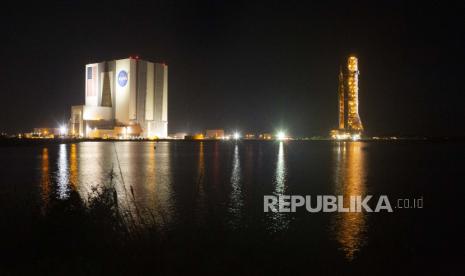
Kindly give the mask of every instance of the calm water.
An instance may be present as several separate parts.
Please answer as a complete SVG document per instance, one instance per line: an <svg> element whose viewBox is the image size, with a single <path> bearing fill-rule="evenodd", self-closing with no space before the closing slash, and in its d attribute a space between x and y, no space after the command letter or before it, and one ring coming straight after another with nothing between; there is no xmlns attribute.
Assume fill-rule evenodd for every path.
<svg viewBox="0 0 465 276"><path fill-rule="evenodd" d="M287 244L282 253L287 261L291 258L308 258L310 264L314 263L361 268L368 266L374 272L387 266L409 266L408 272L427 272L431 269L457 271L464 255L463 220L463 177L465 154L465 144L414 142L409 143L321 142L184 142L86 142L70 144L0 148L0 191L2 195L39 203L44 209L52 197L65 198L75 189L85 200L94 189L109 182L109 176L112 172L121 205L130 208L138 207L145 214L155 214L157 221L167 229L182 229L187 226L202 229L221 229L233 235L254 236L259 245L261 232ZM294 213L263 213L263 195L301 195L388 195L393 205L398 198L424 198L424 209L395 209L393 213L307 213L304 209ZM136 202L132 201L131 188Z"/></svg>

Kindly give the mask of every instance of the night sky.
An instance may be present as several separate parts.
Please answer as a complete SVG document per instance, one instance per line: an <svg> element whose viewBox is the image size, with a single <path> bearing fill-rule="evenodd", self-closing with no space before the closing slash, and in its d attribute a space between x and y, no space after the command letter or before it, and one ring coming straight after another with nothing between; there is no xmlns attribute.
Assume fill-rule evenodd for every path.
<svg viewBox="0 0 465 276"><path fill-rule="evenodd" d="M195 132L211 127L244 132L273 132L279 128L298 136L327 135L329 130L337 126L337 84L339 67L350 53L359 57L360 81L360 115L367 133L373 135L465 135L463 121L465 112L465 2L434 2L358 1L306 3L302 1L216 1L154 1L150 4L130 2L97 4L93 2L63 1L58 4L4 8L0 11L2 28L1 51L0 130L9 132L30 131L33 127L56 126L70 117L70 106L84 104L84 66L88 63L139 55L142 59L167 62L169 69L169 133L184 131Z"/></svg>

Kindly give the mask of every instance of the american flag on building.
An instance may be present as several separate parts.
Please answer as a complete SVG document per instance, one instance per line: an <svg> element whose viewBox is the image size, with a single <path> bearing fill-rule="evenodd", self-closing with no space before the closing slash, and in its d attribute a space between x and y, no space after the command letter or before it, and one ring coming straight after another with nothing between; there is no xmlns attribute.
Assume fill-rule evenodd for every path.
<svg viewBox="0 0 465 276"><path fill-rule="evenodd" d="M96 66L91 66L87 67L86 87L86 96L96 96L97 94L97 70Z"/></svg>

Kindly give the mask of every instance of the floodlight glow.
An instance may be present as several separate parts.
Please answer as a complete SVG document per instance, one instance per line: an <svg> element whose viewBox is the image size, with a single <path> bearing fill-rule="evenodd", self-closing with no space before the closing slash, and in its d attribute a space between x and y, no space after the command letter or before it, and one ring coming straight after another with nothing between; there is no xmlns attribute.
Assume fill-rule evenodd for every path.
<svg viewBox="0 0 465 276"><path fill-rule="evenodd" d="M67 132L67 127L64 125L60 126L59 129L60 135L65 135Z"/></svg>
<svg viewBox="0 0 465 276"><path fill-rule="evenodd" d="M359 140L361 138L360 134L355 134L353 135L352 136L352 140L355 141Z"/></svg>
<svg viewBox="0 0 465 276"><path fill-rule="evenodd" d="M346 140L350 138L350 134L346 133L344 133L336 135L336 139L341 140Z"/></svg>
<svg viewBox="0 0 465 276"><path fill-rule="evenodd" d="M240 139L240 133L236 132L234 134L234 139L236 140Z"/></svg>
<svg viewBox="0 0 465 276"><path fill-rule="evenodd" d="M276 136L278 140L284 140L286 138L286 134L282 131L278 132Z"/></svg>

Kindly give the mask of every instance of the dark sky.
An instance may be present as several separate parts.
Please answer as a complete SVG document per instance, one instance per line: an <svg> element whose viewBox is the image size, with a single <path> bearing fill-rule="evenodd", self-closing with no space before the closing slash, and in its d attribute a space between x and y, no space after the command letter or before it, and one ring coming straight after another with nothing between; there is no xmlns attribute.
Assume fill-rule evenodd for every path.
<svg viewBox="0 0 465 276"><path fill-rule="evenodd" d="M2 27L0 79L1 83L0 130L9 132L26 131L38 126L54 126L68 119L71 105L84 104L84 67L86 63L123 58L138 54L142 59L166 62L169 66L169 132L202 130L210 128L259 132L283 129L294 135L324 135L337 124L337 81L339 66L351 52L359 56L360 82L360 115L369 134L397 134L412 135L465 134L463 120L465 116L465 2L445 2L347 1L343 2L319 1L313 4L308 1L216 1L154 1L149 4L126 1L121 4L110 2L99 4L94 2L63 1L56 5L45 4L2 9L0 22Z"/></svg>

